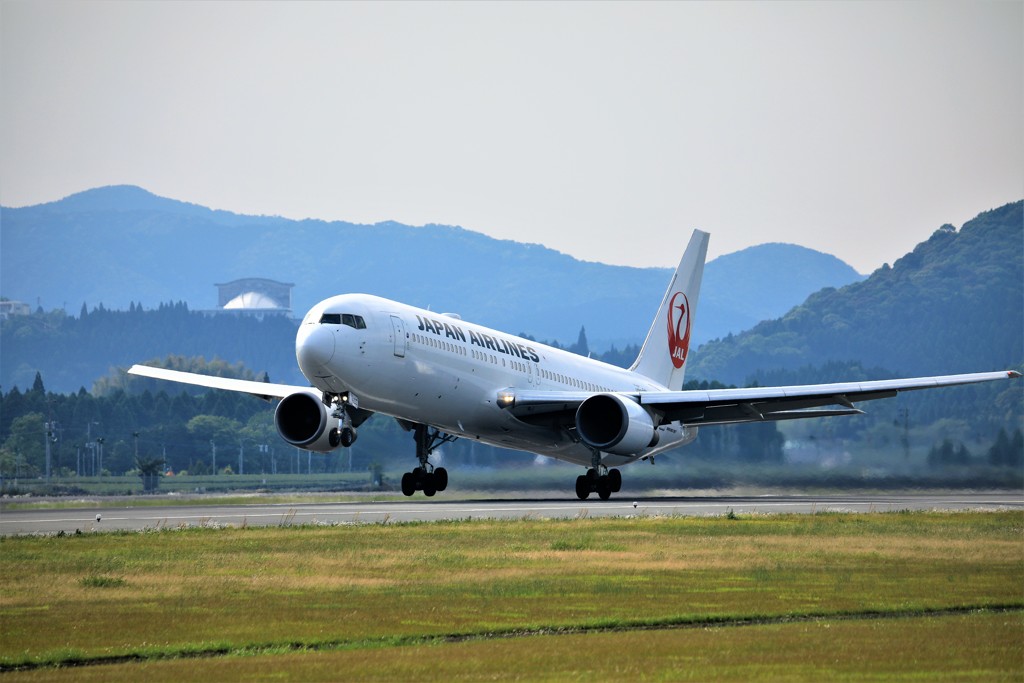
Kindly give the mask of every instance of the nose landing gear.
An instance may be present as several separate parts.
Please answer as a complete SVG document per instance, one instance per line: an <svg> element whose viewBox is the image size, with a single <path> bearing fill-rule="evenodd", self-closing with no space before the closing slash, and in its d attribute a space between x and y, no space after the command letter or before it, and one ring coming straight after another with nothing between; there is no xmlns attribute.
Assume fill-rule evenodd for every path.
<svg viewBox="0 0 1024 683"><path fill-rule="evenodd" d="M358 409L358 402L354 395L348 394L333 395L324 393L323 400L325 405L333 406L332 417L341 420L341 426L330 431L330 446L335 447L341 446L347 448L354 444L358 436L356 427L368 418L370 414Z"/></svg>

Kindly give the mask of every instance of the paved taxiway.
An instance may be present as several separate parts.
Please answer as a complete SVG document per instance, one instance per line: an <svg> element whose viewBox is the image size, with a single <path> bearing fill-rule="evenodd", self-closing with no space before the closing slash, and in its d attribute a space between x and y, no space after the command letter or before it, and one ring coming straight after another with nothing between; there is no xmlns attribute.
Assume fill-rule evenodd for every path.
<svg viewBox="0 0 1024 683"><path fill-rule="evenodd" d="M770 513L860 512L910 510L990 510L1007 509L1024 510L1024 495L1018 493L919 494L799 496L741 496L642 498L619 497L608 501L543 499L496 500L474 499L427 500L420 497L406 501L297 504L205 505L200 501L190 505L158 507L113 507L49 510L15 510L0 512L0 535L73 533L106 530L138 530L195 526L274 526L281 525L375 523L468 519L572 518L641 515L683 515L696 516L725 515L730 509L737 514Z"/></svg>

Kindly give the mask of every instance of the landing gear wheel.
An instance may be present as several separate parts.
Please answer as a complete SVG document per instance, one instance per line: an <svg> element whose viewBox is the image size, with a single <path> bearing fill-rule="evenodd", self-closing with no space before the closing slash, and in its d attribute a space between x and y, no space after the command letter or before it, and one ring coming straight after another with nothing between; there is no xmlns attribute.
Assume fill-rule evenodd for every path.
<svg viewBox="0 0 1024 683"><path fill-rule="evenodd" d="M601 476L598 480L596 486L596 490L599 496L603 500L607 500L610 498L612 491L612 485L608 476Z"/></svg>
<svg viewBox="0 0 1024 683"><path fill-rule="evenodd" d="M615 468L608 471L608 480L610 484L610 489L612 493L617 493L621 490L622 480L621 472Z"/></svg>
<svg viewBox="0 0 1024 683"><path fill-rule="evenodd" d="M402 493L406 496L411 496L415 493L416 487L416 478L412 472L408 472L402 475L401 486Z"/></svg>
<svg viewBox="0 0 1024 683"><path fill-rule="evenodd" d="M430 497L446 489L449 481L448 474L444 467L434 467L429 461L429 457L434 450L444 444L454 442L458 437L440 431L423 424L417 424L412 427L413 434L416 444L416 456L420 464L412 472L408 473L409 482L408 486L410 491L422 490L425 496ZM406 477L403 477L403 494L407 489Z"/></svg>
<svg viewBox="0 0 1024 683"><path fill-rule="evenodd" d="M347 427L340 430L340 444L344 447L351 447L356 440L358 434L352 429Z"/></svg>
<svg viewBox="0 0 1024 683"><path fill-rule="evenodd" d="M587 499L592 489L590 478L586 475L581 475L577 477L575 486L577 495L579 499L583 500Z"/></svg>
<svg viewBox="0 0 1024 683"><path fill-rule="evenodd" d="M337 448L342 442L342 438L340 429L335 428L330 431L329 436L329 445L333 448Z"/></svg>

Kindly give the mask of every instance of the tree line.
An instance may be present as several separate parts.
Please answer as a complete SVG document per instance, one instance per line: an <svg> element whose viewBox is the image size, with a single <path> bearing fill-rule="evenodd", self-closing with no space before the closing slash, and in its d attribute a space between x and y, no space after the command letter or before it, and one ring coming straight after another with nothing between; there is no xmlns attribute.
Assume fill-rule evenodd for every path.
<svg viewBox="0 0 1024 683"><path fill-rule="evenodd" d="M117 475L160 466L165 473L303 473L406 466L413 455L413 439L392 420L379 416L362 425L358 445L325 455L308 453L288 446L276 435L271 405L246 395L176 385L128 375L113 367L92 383L93 390L64 393L46 391L42 373L36 371L30 389L23 391L16 386L0 394L0 476L5 478L45 476L48 450L50 474L68 476ZM870 415L806 421L807 425L787 425L788 437L820 446L826 440L842 440L900 451L911 428L934 447L926 463L935 468L973 463L1018 467L1022 391L1016 382L902 394L897 399L872 403ZM697 441L679 452L680 461L727 463L782 464L785 459L786 437L775 422L701 428ZM873 379L888 374L879 368L866 369L856 362L830 364L756 373L748 384L778 385ZM461 441L445 447L450 464L474 467L520 466L530 463L532 455ZM184 371L268 382L266 370L256 374L242 363L184 355L168 355L145 363ZM597 353L591 352L584 328L573 345L547 344L627 368L639 352L634 346ZM156 317L188 329L197 316L182 304L170 304L156 312ZM141 306L126 313L82 311L85 321L104 319L108 322L142 314ZM718 381L690 380L684 388L705 390L728 387ZM670 462L678 457L671 453L664 455Z"/></svg>
<svg viewBox="0 0 1024 683"><path fill-rule="evenodd" d="M46 391L42 376L37 374L31 388L23 392L17 386L0 394L0 474L5 480L46 476L48 463L51 476L96 476L129 474L159 461L165 472L199 474L336 472L350 469L365 470L373 466L405 466L414 454L412 435L402 430L395 421L379 415L362 426L356 447L317 455L288 446L280 439L273 424L273 406L254 397L221 390L196 394L184 389L127 391L122 386L110 387L97 395L83 390L67 394ZM782 438L773 423L711 429L692 450L713 457L737 457L745 461L782 462ZM535 456L459 440L446 448L446 457L467 467L523 466ZM237 365L173 357L160 364L201 372L252 379L252 373ZM720 384L693 382L688 388L722 388Z"/></svg>
<svg viewBox="0 0 1024 683"><path fill-rule="evenodd" d="M223 474L327 473L376 467L399 468L407 466L414 454L413 438L393 420L378 415L361 426L359 442L351 449L340 449L328 454L314 454L288 446L278 436L272 420L272 406L252 396L211 390L197 395L184 390L130 393L119 387L98 396L83 390L68 395L46 391L41 375L37 375L31 388L23 392L16 387L0 395L0 473L6 485L11 479L43 477L49 468L51 476L76 477L137 474L159 462L160 473ZM768 465L783 464L785 438L775 422L702 428L695 443L677 452L682 461ZM934 468L975 463L1020 469L1023 454L1021 430L1001 428L991 445L966 447L962 432L952 431L963 438L938 437L927 461ZM527 466L535 457L531 455L459 440L445 448L449 466L476 467ZM879 425L864 429L861 438L876 439L887 432L890 450L898 449L900 427L882 419ZM834 439L845 438L844 425L851 417L809 421L833 426L820 429ZM726 388L722 383L691 380L684 388L704 390ZM247 377L249 371L215 361L206 365ZM208 370L200 360L193 359L185 365L195 371ZM946 420L939 423L948 435L948 424L960 423ZM663 456L671 462L678 457L671 452Z"/></svg>

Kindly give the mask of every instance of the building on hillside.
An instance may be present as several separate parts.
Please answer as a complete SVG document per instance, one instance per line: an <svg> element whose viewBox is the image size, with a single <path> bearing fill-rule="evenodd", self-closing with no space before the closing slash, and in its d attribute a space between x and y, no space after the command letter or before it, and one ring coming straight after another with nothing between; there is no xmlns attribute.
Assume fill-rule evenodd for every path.
<svg viewBox="0 0 1024 683"><path fill-rule="evenodd" d="M30 306L24 302L8 300L0 300L0 320L5 320L13 316L28 315L32 312Z"/></svg>
<svg viewBox="0 0 1024 683"><path fill-rule="evenodd" d="M213 313L224 314L247 315L261 318L268 315L279 315L292 316L292 300L291 293L295 283L285 283L263 278L243 278L225 283L219 283L215 285L218 289L218 307Z"/></svg>

